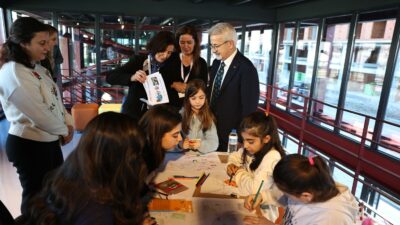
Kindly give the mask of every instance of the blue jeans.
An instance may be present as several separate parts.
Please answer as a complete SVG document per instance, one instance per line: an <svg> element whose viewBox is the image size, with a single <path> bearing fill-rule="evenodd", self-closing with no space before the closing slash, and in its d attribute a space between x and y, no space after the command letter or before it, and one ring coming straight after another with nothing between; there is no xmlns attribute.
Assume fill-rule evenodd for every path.
<svg viewBox="0 0 400 225"><path fill-rule="evenodd" d="M5 150L6 140L7 138L10 125L9 121L7 119L3 119L1 120L0 121L0 152Z"/></svg>

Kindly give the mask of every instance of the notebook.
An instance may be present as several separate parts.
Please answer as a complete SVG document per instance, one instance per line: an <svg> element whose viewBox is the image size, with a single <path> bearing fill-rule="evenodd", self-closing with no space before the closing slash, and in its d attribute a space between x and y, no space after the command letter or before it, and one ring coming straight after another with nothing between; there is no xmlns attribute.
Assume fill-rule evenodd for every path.
<svg viewBox="0 0 400 225"><path fill-rule="evenodd" d="M177 181L173 179L169 179L160 183L156 184L157 189L161 190L163 192L168 195L179 193L188 189L189 188L185 186Z"/></svg>

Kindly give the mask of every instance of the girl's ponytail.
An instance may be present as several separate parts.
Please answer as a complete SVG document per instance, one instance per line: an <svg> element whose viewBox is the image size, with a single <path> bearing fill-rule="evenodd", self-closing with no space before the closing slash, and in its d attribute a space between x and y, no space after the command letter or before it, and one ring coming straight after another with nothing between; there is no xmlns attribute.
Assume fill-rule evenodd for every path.
<svg viewBox="0 0 400 225"><path fill-rule="evenodd" d="M286 156L279 161L274 169L273 175L274 181L276 184L282 191L295 196L300 196L303 192L308 192L313 194L312 202L323 202L330 199L338 194L339 192L333 179L330 173L330 171L324 159L319 156L307 157L297 154L292 154Z"/></svg>

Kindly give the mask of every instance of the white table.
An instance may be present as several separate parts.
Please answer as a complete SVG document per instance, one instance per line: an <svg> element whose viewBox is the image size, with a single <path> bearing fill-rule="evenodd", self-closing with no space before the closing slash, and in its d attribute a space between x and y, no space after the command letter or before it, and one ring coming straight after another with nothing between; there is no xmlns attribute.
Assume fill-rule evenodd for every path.
<svg viewBox="0 0 400 225"><path fill-rule="evenodd" d="M155 217L159 225L178 225L182 224L189 225L238 225L243 224L242 220L245 215L255 215L243 207L243 199L225 198L193 197L195 186L197 179L175 179L189 188L189 189L178 194L167 196L171 199L180 199L191 200L193 204L193 213L188 213L173 211L157 212L151 211L151 216ZM201 176L203 172L211 174L205 182L206 185L207 180L217 179L222 181L228 178L225 171L226 164L221 163L217 154L225 154L215 152L204 155L183 154L173 153L168 153L166 158L164 171L160 172L155 179L156 184L176 175L193 176Z"/></svg>

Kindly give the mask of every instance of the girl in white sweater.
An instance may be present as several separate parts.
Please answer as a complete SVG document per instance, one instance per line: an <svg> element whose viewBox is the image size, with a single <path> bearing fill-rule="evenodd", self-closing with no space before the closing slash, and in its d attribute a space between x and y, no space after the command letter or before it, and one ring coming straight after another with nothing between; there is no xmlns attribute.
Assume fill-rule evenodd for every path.
<svg viewBox="0 0 400 225"><path fill-rule="evenodd" d="M206 95L206 87L204 82L198 78L190 81L187 85L183 107L183 111L182 130L185 137L182 146L185 149L197 150L202 153L206 153L214 151L218 148L219 142L216 127L214 121L214 117L209 107Z"/></svg>
<svg viewBox="0 0 400 225"><path fill-rule="evenodd" d="M276 203L271 193L273 184L272 173L276 164L285 154L285 153L281 145L275 121L273 117L262 112L254 112L245 117L241 123L240 130L244 147L229 155L227 170L227 174L231 177L238 187L240 195L245 196L255 194L263 181L263 189L270 190L264 198L268 198L264 203L268 205L269 210L265 210L264 215L273 221L278 215L278 211L277 207L273 206Z"/></svg>

